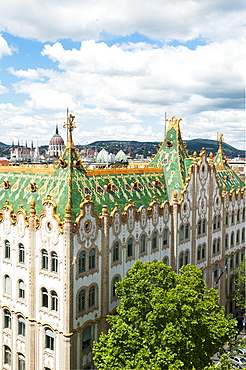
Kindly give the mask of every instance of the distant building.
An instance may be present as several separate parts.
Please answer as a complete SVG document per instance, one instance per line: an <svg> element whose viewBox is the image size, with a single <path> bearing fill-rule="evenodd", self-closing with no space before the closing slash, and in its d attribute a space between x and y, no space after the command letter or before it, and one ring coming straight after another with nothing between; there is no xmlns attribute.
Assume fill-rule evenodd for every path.
<svg viewBox="0 0 246 370"><path fill-rule="evenodd" d="M62 154L63 150L65 147L64 141L62 137L59 135L58 130L58 126L56 126L56 131L49 143L49 147L48 150L47 155L52 158L56 158L58 159Z"/></svg>
<svg viewBox="0 0 246 370"><path fill-rule="evenodd" d="M245 253L245 184L229 165L224 155L220 136L219 147L215 157L207 155L205 150L191 156L187 154L180 130L180 120L174 116L168 122L168 129L157 153L150 163L125 165L107 168L99 165L95 168L86 168L79 157L73 142L72 133L75 127L74 116L70 115L68 119L68 139L65 148L56 164L52 166L27 164L20 166L0 166L0 280L0 327L1 332L0 355L3 369L49 370L94 369L91 351L93 340L97 340L101 332L108 329L106 318L109 313L113 313L119 303L115 288L116 283L121 280L136 261L162 261L178 273L182 265L193 264L202 270L204 279L208 286L218 289L221 305L225 306L226 313L233 312L237 317L241 315L229 297L234 288L234 273ZM121 152L120 158L125 159Z"/></svg>

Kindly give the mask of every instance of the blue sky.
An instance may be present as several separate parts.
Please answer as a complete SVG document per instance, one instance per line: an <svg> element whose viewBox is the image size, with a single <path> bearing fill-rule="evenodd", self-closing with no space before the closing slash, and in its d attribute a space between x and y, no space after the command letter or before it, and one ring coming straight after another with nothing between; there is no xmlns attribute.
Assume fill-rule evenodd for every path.
<svg viewBox="0 0 246 370"><path fill-rule="evenodd" d="M226 142L240 149L245 147L245 101L244 96L245 64L245 26L246 12L241 1L218 0L214 2L207 0L175 0L171 1L155 0L98 0L90 1L38 0L2 0L0 4L0 98L1 141L10 144L14 140L38 140L40 145L48 144L57 124L61 135L65 138L64 123L67 109L76 116L77 127L74 136L75 144L82 144L99 140L122 140L161 141L165 126L164 117L170 118L174 115L182 119L181 124L184 139L202 138L216 139L218 132L223 134Z"/></svg>

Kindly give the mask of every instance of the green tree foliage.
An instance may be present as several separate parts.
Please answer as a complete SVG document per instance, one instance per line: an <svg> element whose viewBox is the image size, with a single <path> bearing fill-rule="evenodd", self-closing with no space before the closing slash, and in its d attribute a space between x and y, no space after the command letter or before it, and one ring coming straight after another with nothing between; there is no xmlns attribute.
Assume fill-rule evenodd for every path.
<svg viewBox="0 0 246 370"><path fill-rule="evenodd" d="M116 315L110 315L107 320L110 326L108 334L101 334L98 342L93 345L94 363L98 369L134 369L138 370L149 369L153 370L162 369L195 369L214 368L210 361L210 357L226 343L236 332L234 319L224 317L224 308L217 305L218 297L217 291L206 286L202 278L202 272L194 266L190 265L182 267L178 276L171 268L160 261L155 263L151 262L142 263L137 261L122 281L117 284L116 292L121 301Z"/></svg>
<svg viewBox="0 0 246 370"><path fill-rule="evenodd" d="M243 259L237 268L234 276L235 280L235 290L233 294L233 298L235 301L237 306L238 306L242 309L246 309L245 289L246 285L246 257L245 255Z"/></svg>

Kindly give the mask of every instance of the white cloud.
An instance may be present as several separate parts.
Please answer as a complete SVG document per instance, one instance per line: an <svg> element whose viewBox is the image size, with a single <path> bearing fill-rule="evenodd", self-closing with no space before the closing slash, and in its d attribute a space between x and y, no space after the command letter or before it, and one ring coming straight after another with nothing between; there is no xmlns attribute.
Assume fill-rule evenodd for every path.
<svg viewBox="0 0 246 370"><path fill-rule="evenodd" d="M62 0L51 0L42 2L38 0L4 0L0 1L1 24L2 30L27 38L31 37L43 41L54 41L58 39L69 38L74 40L99 39L101 31L125 36L137 31L151 38L162 39L176 39L185 41L200 37L209 38L213 40L222 40L227 37L237 37L241 26L245 21L245 8L243 2L239 0L231 2L223 0L212 1L208 0L199 1L191 0L174 0L170 1L156 0L117 0L104 0L84 1L72 0L68 1Z"/></svg>
<svg viewBox="0 0 246 370"><path fill-rule="evenodd" d="M0 58L4 57L2 56L11 55L12 53L11 49L8 45L7 41L3 38L1 34L0 35Z"/></svg>

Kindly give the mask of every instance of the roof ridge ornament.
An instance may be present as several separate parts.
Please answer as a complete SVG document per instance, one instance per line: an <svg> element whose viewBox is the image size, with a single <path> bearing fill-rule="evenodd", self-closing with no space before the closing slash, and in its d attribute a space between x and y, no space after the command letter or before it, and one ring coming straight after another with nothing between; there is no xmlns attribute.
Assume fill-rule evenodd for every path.
<svg viewBox="0 0 246 370"><path fill-rule="evenodd" d="M74 145L72 137L72 132L75 127L76 129L76 122L74 122L75 116L74 116L71 114L70 113L67 117L67 122L64 122L63 128L64 127L65 129L67 125L68 133L68 137L66 147L69 148L74 148Z"/></svg>

